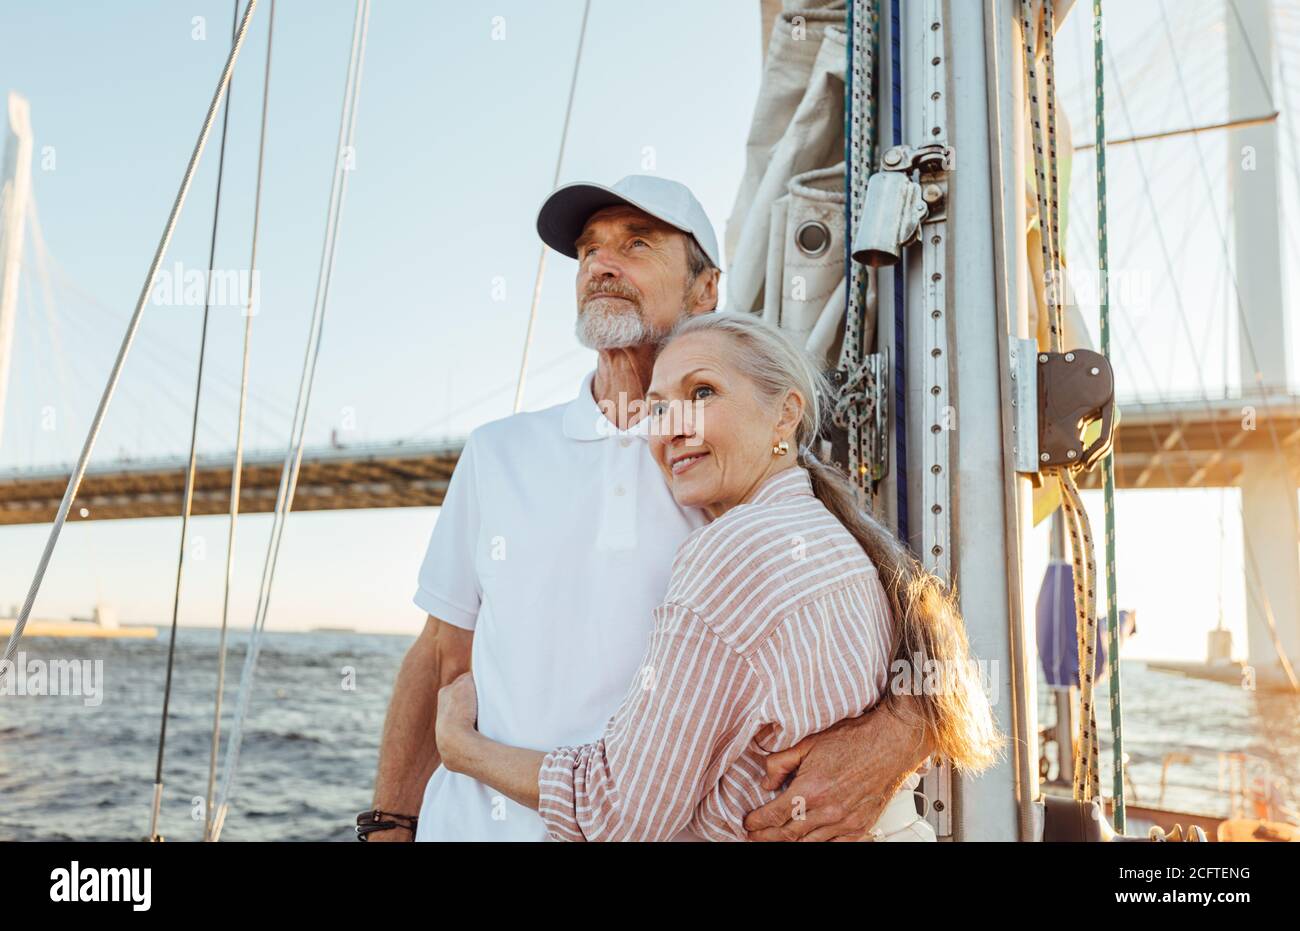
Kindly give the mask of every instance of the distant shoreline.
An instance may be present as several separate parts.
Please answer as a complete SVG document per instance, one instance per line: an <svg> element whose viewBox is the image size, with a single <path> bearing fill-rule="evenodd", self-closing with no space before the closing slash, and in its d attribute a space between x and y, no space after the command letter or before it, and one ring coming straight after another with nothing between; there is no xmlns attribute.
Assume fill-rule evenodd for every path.
<svg viewBox="0 0 1300 931"><path fill-rule="evenodd" d="M283 634L328 634L401 637L416 637L418 630L405 631L385 630L362 630L344 627L320 626L316 627L295 629L269 629L266 633ZM31 618L29 624L49 624L87 626L94 626L94 622L83 618L60 620L45 618ZM170 629L169 623L121 623L118 629L154 628L160 633ZM219 625L191 624L180 624L179 630L203 630L220 631ZM13 624L16 619L12 617L0 617L0 627ZM230 627L230 631L235 633L248 631L249 627Z"/></svg>

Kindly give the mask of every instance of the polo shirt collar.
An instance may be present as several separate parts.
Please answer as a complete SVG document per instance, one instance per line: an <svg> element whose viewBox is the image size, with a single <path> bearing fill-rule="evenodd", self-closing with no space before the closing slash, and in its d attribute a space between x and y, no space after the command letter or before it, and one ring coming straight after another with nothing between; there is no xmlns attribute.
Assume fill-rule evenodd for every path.
<svg viewBox="0 0 1300 931"><path fill-rule="evenodd" d="M784 499L813 494L810 475L807 469L801 466L795 466L783 470L768 478L755 492L748 503L770 503Z"/></svg>
<svg viewBox="0 0 1300 931"><path fill-rule="evenodd" d="M607 418L595 401L592 390L595 374L594 370L586 375L578 394L566 407L563 416L563 433L568 438L581 441L599 440L614 437L632 437L647 438L650 417L643 417L628 430L621 430Z"/></svg>

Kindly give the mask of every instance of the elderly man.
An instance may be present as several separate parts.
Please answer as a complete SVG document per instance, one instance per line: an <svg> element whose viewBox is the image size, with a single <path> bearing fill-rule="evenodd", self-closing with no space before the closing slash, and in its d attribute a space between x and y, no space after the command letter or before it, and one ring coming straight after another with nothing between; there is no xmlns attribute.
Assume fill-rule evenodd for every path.
<svg viewBox="0 0 1300 931"><path fill-rule="evenodd" d="M357 820L369 840L540 840L548 836L542 818L479 782L439 766L434 730L437 691L472 665L478 687L478 730L506 744L541 749L584 743L599 737L644 657L653 610L664 595L676 549L705 516L677 505L645 448L646 425L639 406L650 381L656 345L681 317L716 310L720 272L717 242L708 218L688 188L667 179L633 175L612 186L573 183L555 191L541 207L536 227L547 245L578 260L576 334L599 358L573 401L540 411L517 414L479 427L469 437L448 488L419 576L415 603L428 613L426 627L403 661L385 724L372 810ZM767 759L768 789L778 789L794 774L786 791L745 819L752 839L856 839L865 836L902 782L930 753L928 734L880 708L835 726Z"/></svg>

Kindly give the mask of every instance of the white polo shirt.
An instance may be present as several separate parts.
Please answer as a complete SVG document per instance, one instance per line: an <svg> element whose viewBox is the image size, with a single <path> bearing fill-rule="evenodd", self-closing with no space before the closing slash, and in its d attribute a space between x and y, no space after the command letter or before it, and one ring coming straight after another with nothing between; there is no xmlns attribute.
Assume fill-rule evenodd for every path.
<svg viewBox="0 0 1300 931"><path fill-rule="evenodd" d="M701 510L678 507L647 448L645 417L629 431L620 431L599 409L592 396L593 371L573 401L536 412L517 414L476 428L468 439L447 490L420 573L415 604L446 623L474 631L472 664L477 690L479 731L506 744L544 751L596 741L624 697L643 659L653 624L652 611L663 600L677 547L707 519ZM539 816L473 779L439 767L428 780L416 840L543 840L548 834Z"/></svg>

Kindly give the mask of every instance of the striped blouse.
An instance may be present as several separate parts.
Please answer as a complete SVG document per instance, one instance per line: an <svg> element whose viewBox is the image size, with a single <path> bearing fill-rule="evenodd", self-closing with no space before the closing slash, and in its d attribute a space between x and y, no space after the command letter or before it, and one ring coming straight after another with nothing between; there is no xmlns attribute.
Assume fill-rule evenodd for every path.
<svg viewBox="0 0 1300 931"><path fill-rule="evenodd" d="M540 812L553 838L568 840L668 840L685 830L704 840L744 840L743 817L778 794L762 788L763 756L752 742L762 727L775 725L759 745L765 753L782 750L840 720L861 714L882 696L887 682L891 625L890 609L875 567L854 538L813 494L808 471L796 465L767 479L750 499L690 534L678 551L665 600L654 612L654 627L644 664L601 739L585 746L559 748L546 755L539 774Z"/></svg>

